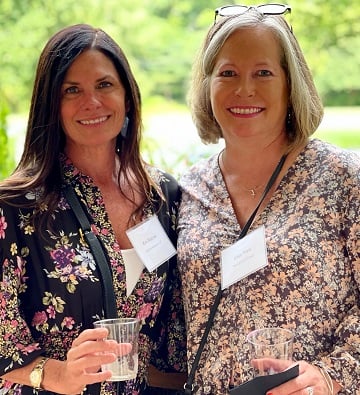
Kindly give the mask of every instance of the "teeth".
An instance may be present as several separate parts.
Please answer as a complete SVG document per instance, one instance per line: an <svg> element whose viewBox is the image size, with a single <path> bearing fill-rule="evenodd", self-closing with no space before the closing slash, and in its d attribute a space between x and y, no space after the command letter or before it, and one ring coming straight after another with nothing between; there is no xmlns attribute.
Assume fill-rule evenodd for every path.
<svg viewBox="0 0 360 395"><path fill-rule="evenodd" d="M105 116L100 118L89 120L83 120L79 122L82 124L87 125L91 125L103 122L108 118Z"/></svg>
<svg viewBox="0 0 360 395"><path fill-rule="evenodd" d="M244 114L244 115L248 114L252 114L260 112L262 110L259 108L233 108L229 110L232 111L230 112L237 114Z"/></svg>

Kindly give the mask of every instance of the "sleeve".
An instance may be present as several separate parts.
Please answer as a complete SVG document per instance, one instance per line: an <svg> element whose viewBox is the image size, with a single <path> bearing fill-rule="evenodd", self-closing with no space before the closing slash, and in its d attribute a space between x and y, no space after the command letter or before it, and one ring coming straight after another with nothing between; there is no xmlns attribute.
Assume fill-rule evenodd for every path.
<svg viewBox="0 0 360 395"><path fill-rule="evenodd" d="M18 224L14 214L15 208L8 208L6 212L4 207L0 207L0 318L1 322L0 329L0 375L25 365L34 359L42 352L38 343L34 341L29 328L20 309L21 301L20 303L21 295L26 288L26 260L29 253L28 247L21 247L17 242L16 228Z"/></svg>
<svg viewBox="0 0 360 395"><path fill-rule="evenodd" d="M180 276L178 270L176 256L169 260L167 278L163 297L163 301L156 324L155 333L160 335L154 341L155 346L152 352L151 363L158 369L164 372L187 372L186 357L186 338L185 323ZM159 219L175 247L177 243L176 225L177 215L180 197L180 190L176 181L171 175L164 174L161 185L167 204L160 207Z"/></svg>
<svg viewBox="0 0 360 395"><path fill-rule="evenodd" d="M360 205L360 169L358 168L354 177L355 181L354 185L348 198L349 200L348 210L344 224L345 237L347 241L344 251L345 258L349 262L353 280L352 282L344 285L344 287L350 287L350 294L354 304L335 331L334 347L331 353L325 356L315 364L326 370L332 378L336 380L344 389L339 393L350 395L358 393L360 386L360 225L359 221Z"/></svg>

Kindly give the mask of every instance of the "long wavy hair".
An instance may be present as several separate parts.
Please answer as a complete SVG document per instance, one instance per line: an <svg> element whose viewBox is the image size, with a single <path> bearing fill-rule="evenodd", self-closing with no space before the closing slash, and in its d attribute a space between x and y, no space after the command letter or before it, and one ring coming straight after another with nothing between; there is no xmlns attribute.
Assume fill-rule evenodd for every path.
<svg viewBox="0 0 360 395"><path fill-rule="evenodd" d="M323 116L323 106L321 100L314 84L312 76L300 47L290 27L282 16L265 15L255 9L242 14L221 19L210 28L201 47L193 66L192 78L188 98L189 104L194 122L201 140L206 144L217 143L222 136L222 131L214 116L210 100L210 82L217 56L224 44L231 34L240 29L262 27L271 31L277 39L282 55L281 64L286 74L289 91L287 120L286 127L289 145L289 149L298 147L308 140L309 136L315 132L320 123Z"/></svg>
<svg viewBox="0 0 360 395"><path fill-rule="evenodd" d="M152 187L156 187L146 171L146 167L140 155L140 143L142 131L141 110L141 96L138 86L125 55L116 42L104 31L85 24L78 24L64 28L51 37L45 46L39 58L33 91L23 152L20 160L12 175L0 184L0 193L2 198L14 202L14 198L18 197L30 190L38 189L42 191L35 203L39 209L44 203L48 208L49 216L59 201L62 178L59 156L64 150L65 144L65 135L60 120L60 110L61 88L66 73L76 58L85 51L91 49L99 51L109 58L113 63L126 92L126 101L129 106L127 114L129 121L126 140L119 134L117 138L116 151L120 158L119 184L121 176L130 183L130 174L135 176L135 186L144 198L142 205L151 197ZM134 200L135 190L131 196L125 196L130 200ZM141 210L142 206L135 210L136 213Z"/></svg>

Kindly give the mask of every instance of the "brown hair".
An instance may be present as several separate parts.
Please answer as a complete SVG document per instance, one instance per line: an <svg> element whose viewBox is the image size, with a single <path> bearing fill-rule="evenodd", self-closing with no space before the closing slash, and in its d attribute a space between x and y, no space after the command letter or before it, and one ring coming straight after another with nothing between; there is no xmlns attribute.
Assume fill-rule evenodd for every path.
<svg viewBox="0 0 360 395"><path fill-rule="evenodd" d="M94 49L100 51L112 61L126 92L126 100L129 105L127 114L129 121L126 140L119 134L117 138L117 144L116 151L121 158L121 165L119 175L129 181L130 174L134 174L138 190L144 198L144 202L151 197L151 190L154 185L147 173L140 152L140 144L142 128L141 115L141 98L138 86L125 55L116 42L102 30L82 23L64 28L52 36L44 47L39 59L35 79L23 153L15 170L11 176L0 184L0 192L3 199L15 198L23 194L27 191L37 189L41 191L40 195L36 202L38 208L44 204L48 206L49 216L55 208L59 199L62 179L59 156L64 149L65 141L65 135L60 122L60 107L61 87L66 73L73 62L80 54L89 49ZM132 200L134 195L125 197ZM135 211L141 211L140 207Z"/></svg>

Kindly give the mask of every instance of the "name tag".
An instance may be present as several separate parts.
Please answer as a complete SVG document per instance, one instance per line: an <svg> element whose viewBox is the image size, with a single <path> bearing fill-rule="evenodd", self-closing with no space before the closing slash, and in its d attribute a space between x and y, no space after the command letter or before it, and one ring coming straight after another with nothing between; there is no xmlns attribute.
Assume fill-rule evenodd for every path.
<svg viewBox="0 0 360 395"><path fill-rule="evenodd" d="M157 216L153 215L141 223L126 231L127 235L139 257L149 272L151 272L160 266L166 261L176 254L176 250L173 245L162 226Z"/></svg>
<svg viewBox="0 0 360 395"><path fill-rule="evenodd" d="M250 274L255 272L264 267L268 264L266 247L265 232L265 227L261 226L221 252L221 286L223 290L244 278Z"/></svg>

